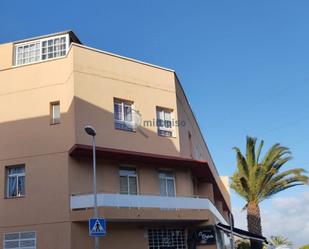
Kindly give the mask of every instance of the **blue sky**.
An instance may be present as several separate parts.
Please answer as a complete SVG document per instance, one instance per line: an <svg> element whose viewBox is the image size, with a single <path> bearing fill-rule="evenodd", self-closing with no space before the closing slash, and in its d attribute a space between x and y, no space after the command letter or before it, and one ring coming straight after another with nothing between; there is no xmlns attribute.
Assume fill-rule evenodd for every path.
<svg viewBox="0 0 309 249"><path fill-rule="evenodd" d="M219 171L223 175L231 175L235 168L235 157L232 147L237 145L244 149L245 135L251 135L264 139L267 146L279 142L290 147L295 158L289 166L303 167L309 170L309 100L308 96L309 90L309 2L305 0L292 1L282 0L262 0L258 1L238 0L232 1L228 0L216 1L207 0L191 1L176 0L138 1L61 1L55 0L49 3L38 1L29 1L25 4L15 0L1 2L0 15L0 43L70 29L74 30L84 44L101 49L148 62L175 69L189 98ZM309 189L304 187L280 194L280 198L300 197ZM269 211L278 212L272 201L268 201L262 206ZM233 194L233 207L238 208L244 204ZM294 243L303 243L300 239Z"/></svg>

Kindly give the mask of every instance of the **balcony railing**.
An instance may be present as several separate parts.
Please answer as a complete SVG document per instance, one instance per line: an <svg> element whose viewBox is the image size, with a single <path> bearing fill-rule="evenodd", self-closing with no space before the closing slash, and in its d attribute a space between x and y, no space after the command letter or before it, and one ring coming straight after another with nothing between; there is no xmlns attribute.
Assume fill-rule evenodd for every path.
<svg viewBox="0 0 309 249"><path fill-rule="evenodd" d="M218 210L211 201L207 198L181 197L166 197L162 196L142 195L135 195L113 194L101 193L97 195L98 207L116 207L139 208L146 208L173 209L183 209L204 210L208 210L212 212L217 219L219 221L224 224L227 224L224 218ZM93 194L85 194L83 195L72 195L70 201L70 206L72 210L77 209L89 208L93 208L94 204L94 199Z"/></svg>

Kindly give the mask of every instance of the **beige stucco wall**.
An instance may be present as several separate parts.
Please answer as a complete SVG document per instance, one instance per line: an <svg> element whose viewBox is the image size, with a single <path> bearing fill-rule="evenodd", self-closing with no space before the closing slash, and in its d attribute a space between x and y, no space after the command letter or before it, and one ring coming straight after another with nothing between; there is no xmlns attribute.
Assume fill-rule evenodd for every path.
<svg viewBox="0 0 309 249"><path fill-rule="evenodd" d="M174 75L172 72L160 69L123 59L117 57L83 48L77 46L73 46L72 50L74 54L74 73L76 105L76 137L77 143L90 144L90 141L83 131L83 126L88 123L92 124L97 130L97 142L98 146L134 151L168 155L179 155L179 135L176 127L176 138L161 137L157 135L157 127L142 127L136 132L128 132L114 129L114 98L119 98L129 100L134 102L134 109L140 112L143 120L152 120L156 118L156 106L166 107L174 110L174 118L177 119L177 112L174 79Z"/></svg>
<svg viewBox="0 0 309 249"><path fill-rule="evenodd" d="M0 161L0 227L24 226L31 224L41 224L54 223L66 221L69 219L69 207L68 166L68 155L64 153L58 153L56 154L44 155L40 156ZM25 197L6 199L5 192L6 192L5 179L5 166L16 165L17 164L25 164L26 183L25 188L26 193Z"/></svg>
<svg viewBox="0 0 309 249"><path fill-rule="evenodd" d="M92 124L97 130L97 142L98 146L127 150L176 156L190 157L192 153L195 159L209 162L211 170L214 175L218 185L228 205L230 205L229 195L216 170L206 145L178 80L173 72L156 68L146 65L117 57L75 45L71 48L74 54L74 68L76 119L76 139L77 143L86 144L90 144L91 140L84 134L83 127L86 124ZM156 118L156 106L161 106L173 109L173 118L180 122L184 121L184 126L175 126L175 137L170 138L166 137L161 137L157 135L157 127L141 127L135 132L130 132L118 130L114 128L113 106L114 98L119 98L129 100L134 102L134 109L141 113L143 120L152 120ZM192 144L193 154L190 150L190 146L188 136L189 131L192 136Z"/></svg>
<svg viewBox="0 0 309 249"><path fill-rule="evenodd" d="M160 188L159 184L158 175L158 170L156 170L156 168L152 166L148 167L150 166L144 165L146 166L139 167L139 168L138 172L140 176L139 179L139 188L140 192L145 194L148 195L158 195L158 189Z"/></svg>
<svg viewBox="0 0 309 249"><path fill-rule="evenodd" d="M192 178L191 175L191 171L188 169L177 169L175 172L176 190L177 197L178 196L187 196L191 197L195 195L194 191Z"/></svg>
<svg viewBox="0 0 309 249"><path fill-rule="evenodd" d="M168 223L166 222L153 224L145 223L123 223L107 223L107 236L100 238L100 245L102 248L115 249L125 248L128 249L145 249L149 248L148 243L148 229L165 228L181 228L191 226L187 223L182 223L182 224L170 222ZM72 225L72 234L71 238L72 248L76 249L93 248L94 246L94 239L88 236L88 228L86 222L73 222ZM215 245L209 245L207 246L199 246L196 248L203 249L215 249L218 247Z"/></svg>
<svg viewBox="0 0 309 249"><path fill-rule="evenodd" d="M74 111L73 98L74 90L72 53L65 58L12 68L12 61L8 60L12 53L12 44L5 44L0 47L0 135L1 139L0 146L0 235L4 232L35 230L38 234L38 248L70 248L70 244L66 239L70 233L70 226L65 224L70 219L69 210L68 157L67 152L75 142L74 121ZM21 198L6 199L6 167L17 164L25 164L26 176L26 196ZM60 101L61 111L61 125L50 125L50 104L54 101ZM5 52L7 57L1 57ZM5 67L6 69L1 71Z"/></svg>
<svg viewBox="0 0 309 249"><path fill-rule="evenodd" d="M159 178L158 171L163 168L150 164L128 164L116 160L110 161L98 159L97 164L97 187L98 193L120 193L120 185L119 170L120 166L135 167L138 177L138 189L140 194L145 195L160 195ZM214 215L207 210L165 210L146 208L147 209L101 207L100 212L101 216L113 220L139 220L143 221L148 220L197 220L204 221L209 220L214 221ZM69 174L70 193L71 195L92 193L92 163L91 159L80 157L78 158L69 158ZM175 179L176 196L181 196L193 197L196 193L201 196L210 198L214 203L214 195L211 183L199 186L200 192L194 193L190 169L182 168L169 168L174 171ZM93 216L93 210L71 210L71 219L77 221L86 220ZM222 205L220 205L222 214Z"/></svg>
<svg viewBox="0 0 309 249"><path fill-rule="evenodd" d="M66 58L14 68L0 72L0 135L1 139L0 148L0 159L21 158L27 156L32 156L51 153L67 151L74 143L74 118L73 93L72 55L70 55ZM50 125L50 102L60 101L61 111L61 125Z"/></svg>
<svg viewBox="0 0 309 249"><path fill-rule="evenodd" d="M71 234L71 222L59 222L61 223L45 224L39 224L26 226L22 226L5 228L0 228L0 249L3 249L3 242L2 244L4 233L24 232L31 231L36 231L36 237L37 249L56 249L54 248L68 249L75 248L71 246L71 240L69 239Z"/></svg>
<svg viewBox="0 0 309 249"><path fill-rule="evenodd" d="M70 248L70 241L66 239L71 235L72 248L80 248L79 245L88 245L89 239L82 240L86 225L69 224L70 220L87 220L92 214L91 210L70 211L69 198L71 194L92 192L92 167L90 159L72 158L68 155L69 149L77 143L90 145L92 139L83 132L84 125L91 124L97 129L97 146L174 156L190 157L190 148L187 135L189 130L192 135L193 148L199 148L202 159L211 162L210 154L204 144L193 116L173 72L96 51L76 45L72 45L70 52L63 58L12 68L12 58L13 43L0 45L0 181L0 233L14 231L36 230L38 234L38 248ZM134 133L114 129L113 110L113 97L134 101L134 108L140 112L143 120L153 120L156 116L156 106L166 107L174 110L173 115L174 120L185 120L186 127L175 127L175 137L161 137L157 135L157 127L142 127ZM137 220L157 219L166 220L178 220L213 221L213 215L208 211L199 211L185 210L179 211L137 210L109 208L100 208L101 214L114 219L125 220L131 217ZM5 167L17 164L26 164L26 198L5 199ZM115 193L119 192L119 161L98 161L98 192ZM143 194L159 194L159 186L158 171L161 165L135 165L139 176L139 191ZM192 196L197 193L193 186L191 170L177 167L175 171L176 181L176 191L178 196ZM116 248L129 247L115 238L122 236L137 240L143 236L142 229L135 228L128 232L129 227L121 228L114 226L112 238L106 238L106 244ZM54 101L60 101L61 111L61 125L50 125L50 104ZM139 240L141 244L136 244L134 249L145 248L145 240ZM213 190L209 187L203 194L212 198ZM213 164L210 164L215 178L219 179ZM226 193L221 189L226 197Z"/></svg>
<svg viewBox="0 0 309 249"><path fill-rule="evenodd" d="M12 54L13 48L13 43L6 43L4 44L0 44L0 71L3 70L7 69L12 67L13 63L13 52Z"/></svg>
<svg viewBox="0 0 309 249"><path fill-rule="evenodd" d="M70 174L69 178L70 190L71 194L79 194L92 193L93 189L92 168L92 161L88 159L83 158L79 158L76 160L71 158L69 165ZM119 176L119 170L117 166L114 162L97 160L97 191L100 193L119 193L120 189Z"/></svg>
<svg viewBox="0 0 309 249"><path fill-rule="evenodd" d="M113 161L97 160L97 190L101 193L120 193L120 187L119 168L122 166L135 168L138 176L138 188L140 194L147 195L160 195L159 180L158 172L162 168L157 165L133 164L135 163L127 164L117 160ZM69 174L70 192L72 194L79 194L92 193L92 160L83 158L74 159L70 158L69 163L69 168L70 176ZM174 172L176 193L177 196L194 196L193 185L191 177L191 173L189 169L181 169L163 168L172 170Z"/></svg>
<svg viewBox="0 0 309 249"><path fill-rule="evenodd" d="M198 184L198 190L197 195L201 196L202 197L208 197L213 203L215 202L214 195L213 184L206 182L202 182Z"/></svg>
<svg viewBox="0 0 309 249"><path fill-rule="evenodd" d="M107 223L107 230L108 232L106 237L100 238L100 243L102 248L117 249L123 248L130 249L144 249L148 248L148 241L144 234L144 229L135 224L127 224ZM72 241L72 248L76 249L93 248L94 246L94 239L88 236L88 224L84 222L83 223L72 223L72 233L71 237Z"/></svg>
<svg viewBox="0 0 309 249"><path fill-rule="evenodd" d="M220 176L220 178L223 183L225 187L229 194L230 192L229 177L230 176Z"/></svg>

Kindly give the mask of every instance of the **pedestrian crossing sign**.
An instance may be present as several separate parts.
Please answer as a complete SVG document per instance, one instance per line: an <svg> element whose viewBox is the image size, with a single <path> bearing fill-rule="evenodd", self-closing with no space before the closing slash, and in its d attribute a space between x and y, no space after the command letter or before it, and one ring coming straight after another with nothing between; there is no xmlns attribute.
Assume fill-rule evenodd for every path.
<svg viewBox="0 0 309 249"><path fill-rule="evenodd" d="M107 235L106 234L106 223L105 219L101 218L90 218L89 221L89 235L93 237L98 237Z"/></svg>

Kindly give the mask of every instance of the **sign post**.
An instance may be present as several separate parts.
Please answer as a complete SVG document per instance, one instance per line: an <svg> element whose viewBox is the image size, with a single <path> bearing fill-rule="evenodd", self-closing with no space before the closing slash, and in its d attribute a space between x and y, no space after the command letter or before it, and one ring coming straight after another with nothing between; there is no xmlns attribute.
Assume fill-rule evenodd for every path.
<svg viewBox="0 0 309 249"><path fill-rule="evenodd" d="M93 229L94 227L94 232L92 233L95 238L95 249L99 249L99 237L103 230L105 231L107 229L103 229L103 225L105 224L105 219L103 224L102 219L99 219L97 203L97 198L96 179L96 144L95 142L96 130L91 126L88 125L84 127L85 132L89 135L92 136L93 158L93 186L94 206L94 213L95 219L90 219L89 222L89 226L91 222L92 227L88 229ZM95 220L94 223L90 220Z"/></svg>

